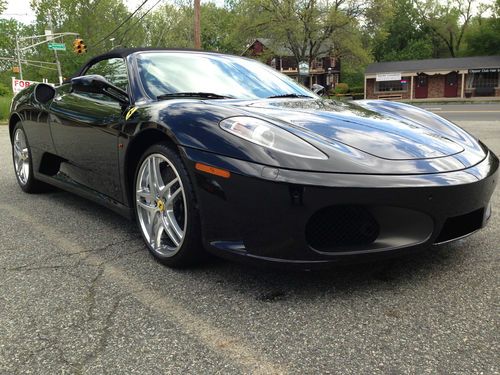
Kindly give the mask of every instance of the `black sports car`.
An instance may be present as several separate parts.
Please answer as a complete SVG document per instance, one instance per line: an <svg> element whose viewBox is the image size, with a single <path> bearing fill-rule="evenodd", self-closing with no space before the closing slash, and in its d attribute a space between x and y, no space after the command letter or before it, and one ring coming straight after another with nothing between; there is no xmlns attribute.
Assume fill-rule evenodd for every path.
<svg viewBox="0 0 500 375"><path fill-rule="evenodd" d="M469 235L485 225L491 214L490 199L498 177L498 159L483 143L443 118L409 105L385 101L368 100L350 103L325 100L270 67L246 58L207 52L154 49L121 49L93 58L68 82L56 88L42 83L29 87L14 98L10 118L10 130L16 177L22 189L31 193L48 183L92 199L136 220L148 248L157 259L170 266L184 265L198 258L205 249L220 256L294 264L304 267L412 252Z"/></svg>

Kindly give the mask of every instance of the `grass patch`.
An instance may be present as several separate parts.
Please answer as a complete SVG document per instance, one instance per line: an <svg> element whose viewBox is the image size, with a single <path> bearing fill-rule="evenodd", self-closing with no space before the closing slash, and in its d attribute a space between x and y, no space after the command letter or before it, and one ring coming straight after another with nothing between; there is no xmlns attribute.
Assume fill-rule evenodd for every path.
<svg viewBox="0 0 500 375"><path fill-rule="evenodd" d="M7 121L9 114L10 106L12 98L11 96L0 96L0 124L4 124L8 122Z"/></svg>

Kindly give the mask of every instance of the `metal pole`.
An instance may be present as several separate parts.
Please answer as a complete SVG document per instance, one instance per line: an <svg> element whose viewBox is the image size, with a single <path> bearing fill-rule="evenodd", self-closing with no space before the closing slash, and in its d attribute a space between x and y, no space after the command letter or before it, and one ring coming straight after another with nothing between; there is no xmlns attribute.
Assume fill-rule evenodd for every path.
<svg viewBox="0 0 500 375"><path fill-rule="evenodd" d="M194 43L195 49L201 49L201 29L200 12L201 14L200 7L200 0L194 0Z"/></svg>
<svg viewBox="0 0 500 375"><path fill-rule="evenodd" d="M20 79L23 80L23 75L21 61L19 46L19 41L17 35L16 36L16 54L18 63Z"/></svg>
<svg viewBox="0 0 500 375"><path fill-rule="evenodd" d="M63 82L63 80L61 66L58 56L57 52L55 49L54 52L56 63L58 73L59 83L60 84L64 83ZM49 23L49 27L51 31L51 35L53 32L53 25L52 21L51 14L52 13L48 12Z"/></svg>

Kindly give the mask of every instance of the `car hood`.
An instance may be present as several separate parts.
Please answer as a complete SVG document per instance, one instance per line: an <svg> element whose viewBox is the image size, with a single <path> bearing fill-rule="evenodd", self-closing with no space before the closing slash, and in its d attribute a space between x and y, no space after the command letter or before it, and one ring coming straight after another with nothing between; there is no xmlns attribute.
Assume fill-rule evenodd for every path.
<svg viewBox="0 0 500 375"><path fill-rule="evenodd" d="M465 147L471 143L470 137L464 137L463 131L452 124L441 123L440 126L435 126L436 119L432 117L420 119L405 115L404 111L408 112L408 108L402 107L395 111L384 110L379 105L385 102L364 101L357 104L323 100L281 99L279 100L261 100L253 102L237 103L246 107L249 111L275 121L279 122L283 121L327 143L332 142L343 144L380 158L392 160L408 160L438 158L450 156L463 152Z"/></svg>

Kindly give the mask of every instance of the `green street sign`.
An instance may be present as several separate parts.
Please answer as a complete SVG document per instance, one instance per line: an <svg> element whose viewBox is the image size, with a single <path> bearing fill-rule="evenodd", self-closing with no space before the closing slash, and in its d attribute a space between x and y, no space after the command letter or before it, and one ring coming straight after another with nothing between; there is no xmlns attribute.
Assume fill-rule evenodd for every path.
<svg viewBox="0 0 500 375"><path fill-rule="evenodd" d="M48 43L48 46L49 50L58 50L65 51L66 49L66 45L63 43Z"/></svg>

